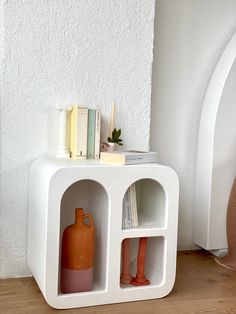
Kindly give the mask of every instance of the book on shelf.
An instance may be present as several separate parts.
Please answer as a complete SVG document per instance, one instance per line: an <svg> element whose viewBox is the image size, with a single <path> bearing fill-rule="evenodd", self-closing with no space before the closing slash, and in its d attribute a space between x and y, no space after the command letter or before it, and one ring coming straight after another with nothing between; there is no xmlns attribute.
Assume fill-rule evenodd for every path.
<svg viewBox="0 0 236 314"><path fill-rule="evenodd" d="M96 110L94 109L88 109L88 124L87 141L87 157L88 159L92 159L94 158L95 150L95 132L96 114Z"/></svg>
<svg viewBox="0 0 236 314"><path fill-rule="evenodd" d="M123 200L123 228L131 228L132 226L131 206L130 197L130 190L128 189L125 194Z"/></svg>
<svg viewBox="0 0 236 314"><path fill-rule="evenodd" d="M79 107L75 105L73 105L71 111L70 109L69 118L69 123L70 135L69 133L70 142L69 140L70 146L70 150L71 158L74 159L86 159L87 155L87 138L88 116L88 109L86 108Z"/></svg>
<svg viewBox="0 0 236 314"><path fill-rule="evenodd" d="M100 138L101 122L101 114L100 110L96 110L95 128L95 142L94 147L95 145L94 152L94 157L95 159L99 159L100 155Z"/></svg>
<svg viewBox="0 0 236 314"><path fill-rule="evenodd" d="M148 152L142 151L129 150L127 151L119 151L105 152L101 152L100 160L102 163L113 164L127 165L136 164L156 162L158 162L158 154L157 152L153 152L147 151Z"/></svg>
<svg viewBox="0 0 236 314"><path fill-rule="evenodd" d="M138 220L137 207L137 203L136 190L135 183L131 185L129 189L130 191L130 201L131 205L132 221L132 227L138 227Z"/></svg>
<svg viewBox="0 0 236 314"><path fill-rule="evenodd" d="M99 110L95 109L90 109L82 107L75 105L73 105L69 113L69 145L70 155L72 159L99 159L100 149L100 142L101 114Z"/></svg>
<svg viewBox="0 0 236 314"><path fill-rule="evenodd" d="M133 228L138 227L138 221L137 206L136 193L135 184L132 184L127 190L124 196L123 201L123 228Z"/></svg>

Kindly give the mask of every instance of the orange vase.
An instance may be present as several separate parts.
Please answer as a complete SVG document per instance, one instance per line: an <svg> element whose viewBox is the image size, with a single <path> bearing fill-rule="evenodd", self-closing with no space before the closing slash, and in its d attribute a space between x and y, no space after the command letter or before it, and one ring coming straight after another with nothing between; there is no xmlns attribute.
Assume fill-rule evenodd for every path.
<svg viewBox="0 0 236 314"><path fill-rule="evenodd" d="M75 223L65 228L62 239L61 262L61 292L66 293L71 293L75 292L88 291L92 290L93 280L94 256L94 246L95 241L94 236L94 224L93 217L89 214L84 214L82 208L75 208ZM86 218L87 220L88 218L89 224L85 223Z"/></svg>

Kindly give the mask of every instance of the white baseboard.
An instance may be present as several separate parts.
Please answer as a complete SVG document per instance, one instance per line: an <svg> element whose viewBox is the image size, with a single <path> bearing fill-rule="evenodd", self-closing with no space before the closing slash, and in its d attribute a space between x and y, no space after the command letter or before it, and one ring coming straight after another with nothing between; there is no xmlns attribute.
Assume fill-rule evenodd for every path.
<svg viewBox="0 0 236 314"><path fill-rule="evenodd" d="M27 260L26 256L22 258L0 258L0 278L3 279L10 278L25 277L32 276L32 275L28 267Z"/></svg>

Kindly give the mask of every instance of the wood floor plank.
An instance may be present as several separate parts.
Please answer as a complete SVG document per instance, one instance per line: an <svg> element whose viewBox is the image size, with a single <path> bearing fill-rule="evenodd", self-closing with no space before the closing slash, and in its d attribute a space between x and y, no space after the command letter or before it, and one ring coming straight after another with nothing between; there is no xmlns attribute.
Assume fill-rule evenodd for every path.
<svg viewBox="0 0 236 314"><path fill-rule="evenodd" d="M178 252L176 282L172 291L167 297L160 299L124 303L67 310L56 310L48 306L33 278L24 278L0 280L0 314L50 314L58 312L60 314L86 314L90 313L99 314L123 314L127 313L132 314L198 314L202 313L227 314L236 314L236 272L219 266L214 260L214 256L202 250L201 251L183 252Z"/></svg>

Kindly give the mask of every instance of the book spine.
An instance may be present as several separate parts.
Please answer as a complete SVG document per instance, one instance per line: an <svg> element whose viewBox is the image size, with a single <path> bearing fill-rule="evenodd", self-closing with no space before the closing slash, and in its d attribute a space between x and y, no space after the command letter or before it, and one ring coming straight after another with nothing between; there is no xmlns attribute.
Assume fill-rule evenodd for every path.
<svg viewBox="0 0 236 314"><path fill-rule="evenodd" d="M136 187L134 183L134 201L135 215L135 227L138 227L139 226L138 219L138 211L137 200Z"/></svg>
<svg viewBox="0 0 236 314"><path fill-rule="evenodd" d="M131 186L132 187L131 185L129 188L130 201L130 205L131 219L131 226L134 227L134 210L133 197L132 193L133 193Z"/></svg>
<svg viewBox="0 0 236 314"><path fill-rule="evenodd" d="M137 204L136 191L135 184L132 184L130 188L130 196L132 212L132 227L138 227L138 221Z"/></svg>
<svg viewBox="0 0 236 314"><path fill-rule="evenodd" d="M77 158L84 159L86 159L87 155L87 137L88 117L88 109L86 108L78 108L77 111L77 148L76 155L77 153Z"/></svg>
<svg viewBox="0 0 236 314"><path fill-rule="evenodd" d="M124 230L126 228L127 228L128 221L127 210L126 206L127 200L127 192L126 192L123 199L122 212L123 219L122 220Z"/></svg>
<svg viewBox="0 0 236 314"><path fill-rule="evenodd" d="M96 110L94 109L88 109L88 125L87 142L87 158L90 159L94 159L95 155L95 130L96 124Z"/></svg>
<svg viewBox="0 0 236 314"><path fill-rule="evenodd" d="M150 154L148 153L144 155L139 155L125 156L125 164L133 164L146 163L157 162L158 160L158 158L156 154Z"/></svg>
<svg viewBox="0 0 236 314"><path fill-rule="evenodd" d="M123 204L123 228L131 228L132 226L131 208L130 197L130 193L129 188L124 195Z"/></svg>
<svg viewBox="0 0 236 314"><path fill-rule="evenodd" d="M131 204L129 201L127 204L128 221L127 224L127 228L132 228L132 217L131 208Z"/></svg>
<svg viewBox="0 0 236 314"><path fill-rule="evenodd" d="M100 138L101 122L101 114L100 110L96 110L96 114L95 129L95 146L94 150L95 150L94 154L94 158L97 159L99 159L100 155Z"/></svg>
<svg viewBox="0 0 236 314"><path fill-rule="evenodd" d="M72 106L72 110L70 112L70 152L71 158L76 159L86 159L87 153L87 137L88 115L88 109L86 108L80 108L77 106Z"/></svg>
<svg viewBox="0 0 236 314"><path fill-rule="evenodd" d="M73 105L72 108L69 113L69 145L70 157L74 159L76 158L76 137L77 129L76 120L77 110L77 106Z"/></svg>

